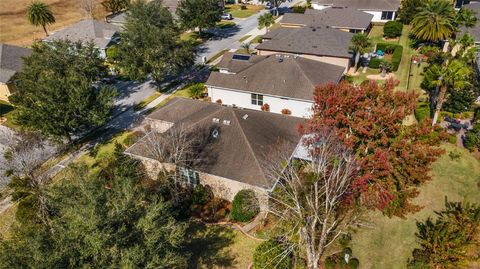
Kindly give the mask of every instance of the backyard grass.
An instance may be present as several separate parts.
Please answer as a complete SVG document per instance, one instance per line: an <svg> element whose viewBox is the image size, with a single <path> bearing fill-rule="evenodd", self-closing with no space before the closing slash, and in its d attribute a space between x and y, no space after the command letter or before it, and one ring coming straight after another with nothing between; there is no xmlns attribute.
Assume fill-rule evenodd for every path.
<svg viewBox="0 0 480 269"><path fill-rule="evenodd" d="M383 39L383 25L373 25L369 33L368 32L368 36L374 44L379 43L387 43L398 44L399 42L400 41L393 40L389 40L387 41Z"/></svg>
<svg viewBox="0 0 480 269"><path fill-rule="evenodd" d="M255 14L264 9L265 8L261 5L245 5L247 9L243 10L241 10L241 5L236 4L234 5L226 5L225 8L225 12L227 13L231 13L234 18L246 18L251 16Z"/></svg>
<svg viewBox="0 0 480 269"><path fill-rule="evenodd" d="M6 43L26 46L31 44L34 41L45 37L42 27L37 27L30 25L26 18L26 9L32 0L2 0L0 3L0 43ZM42 0L50 6L57 22L46 27L49 32L55 31L70 25L86 17L86 15L81 8L81 1L75 0ZM102 0L94 0L96 6L94 14L95 19L104 20L106 12L101 4Z"/></svg>
<svg viewBox="0 0 480 269"><path fill-rule="evenodd" d="M417 204L424 207L421 211L409 216L405 219L384 217L380 212L370 212L366 219L370 220L375 227L371 229L363 229L353 235L352 247L354 256L358 257L360 261L360 268L406 268L406 263L416 245L415 234L416 230L416 220L423 220L434 215L434 210L441 210L444 206L444 199L446 195L450 201L467 201L480 203L480 162L467 151L449 144L443 146L447 151L433 166L432 181L421 187L419 196L416 200ZM453 161L447 154L452 151L461 152L461 158Z"/></svg>
<svg viewBox="0 0 480 269"><path fill-rule="evenodd" d="M206 225L198 223L193 223L188 231L190 240L187 249L193 254L190 258L188 268L241 268L243 269L248 267L252 260L254 248L261 242L250 238L238 231L228 227L216 225Z"/></svg>
<svg viewBox="0 0 480 269"><path fill-rule="evenodd" d="M192 32L185 32L180 35L180 39L183 41L187 41L191 43L194 46L200 45L200 44L204 43L206 38L208 38L208 36L201 36L197 33L199 32L190 31ZM205 32L204 35L206 34Z"/></svg>

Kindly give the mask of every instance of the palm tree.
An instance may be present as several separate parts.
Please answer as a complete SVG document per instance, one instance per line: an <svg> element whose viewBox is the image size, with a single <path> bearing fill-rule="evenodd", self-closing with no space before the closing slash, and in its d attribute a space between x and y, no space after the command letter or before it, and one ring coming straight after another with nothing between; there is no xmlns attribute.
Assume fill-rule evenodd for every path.
<svg viewBox="0 0 480 269"><path fill-rule="evenodd" d="M425 77L428 81L429 86L436 87L436 90L432 104L435 110L433 119L432 126L436 124L437 120L448 91L451 86L454 89L461 89L465 87L470 85L469 78L472 71L462 61L458 60L454 60L441 65L435 64L428 68L428 69L425 73Z"/></svg>
<svg viewBox="0 0 480 269"><path fill-rule="evenodd" d="M445 40L449 38L454 33L456 29L455 25L456 13L450 0L428 0L426 4L417 14L412 21L412 32L415 37L421 40L435 42Z"/></svg>
<svg viewBox="0 0 480 269"><path fill-rule="evenodd" d="M363 51L371 46L371 42L368 36L359 32L352 37L351 42L350 49L354 51L355 55L355 72L357 71L357 67L360 59L360 55Z"/></svg>
<svg viewBox="0 0 480 269"><path fill-rule="evenodd" d="M250 50L251 44L250 42L245 42L247 43L242 43L241 47L249 54L250 54Z"/></svg>
<svg viewBox="0 0 480 269"><path fill-rule="evenodd" d="M382 71L381 76L384 77L385 77L387 73L391 72L393 67L391 63L387 61L382 61L379 66Z"/></svg>
<svg viewBox="0 0 480 269"><path fill-rule="evenodd" d="M263 15L261 15L258 19L259 29L265 27L267 32L268 32L268 28L275 23L275 19L274 19L272 14L271 13L267 13Z"/></svg>
<svg viewBox="0 0 480 269"><path fill-rule="evenodd" d="M48 31L47 33L46 25L55 23L55 18L49 6L46 4L42 2L38 1L34 1L28 6L27 11L27 18L30 23L35 26L42 26L47 37L48 35Z"/></svg>

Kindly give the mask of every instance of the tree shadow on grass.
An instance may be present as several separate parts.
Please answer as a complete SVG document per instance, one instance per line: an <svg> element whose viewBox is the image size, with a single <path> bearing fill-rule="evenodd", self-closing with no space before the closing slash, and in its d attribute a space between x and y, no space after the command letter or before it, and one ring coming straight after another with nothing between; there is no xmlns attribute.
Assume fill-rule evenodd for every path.
<svg viewBox="0 0 480 269"><path fill-rule="evenodd" d="M232 268L235 264L235 256L231 253L229 247L233 244L236 235L234 231L227 227L212 225L207 225L199 223L193 223L189 229L188 233L190 237L190 241L186 248L192 253L189 260L188 268L218 268L216 267L225 268Z"/></svg>

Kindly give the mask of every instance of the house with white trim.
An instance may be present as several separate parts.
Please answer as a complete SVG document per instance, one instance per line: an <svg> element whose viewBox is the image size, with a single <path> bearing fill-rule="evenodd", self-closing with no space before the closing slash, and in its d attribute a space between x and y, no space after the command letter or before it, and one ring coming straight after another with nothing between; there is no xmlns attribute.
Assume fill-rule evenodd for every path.
<svg viewBox="0 0 480 269"><path fill-rule="evenodd" d="M328 83L338 83L344 77L344 67L289 54L273 54L265 56L257 55L242 55L231 53L226 53L218 65L219 71L211 73L205 84L208 90L208 96L212 102L230 106L271 112L281 114L289 114L293 116L306 118L311 116L311 111L314 101L314 90L316 86Z"/></svg>
<svg viewBox="0 0 480 269"><path fill-rule="evenodd" d="M312 0L312 8L319 10L330 8L344 8L355 9L373 15L372 22L385 22L394 20L397 16L398 10L400 7L401 0Z"/></svg>

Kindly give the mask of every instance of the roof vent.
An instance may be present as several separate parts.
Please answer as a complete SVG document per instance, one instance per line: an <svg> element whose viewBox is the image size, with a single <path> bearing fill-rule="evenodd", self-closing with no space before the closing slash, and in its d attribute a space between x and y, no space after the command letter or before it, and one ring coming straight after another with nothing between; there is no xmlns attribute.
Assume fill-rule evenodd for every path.
<svg viewBox="0 0 480 269"><path fill-rule="evenodd" d="M219 131L216 127L212 132L212 137L216 139L217 138L219 137Z"/></svg>
<svg viewBox="0 0 480 269"><path fill-rule="evenodd" d="M283 62L283 58L278 58L278 62L281 63Z"/></svg>
<svg viewBox="0 0 480 269"><path fill-rule="evenodd" d="M223 124L226 125L230 125L230 121L228 120L223 120Z"/></svg>
<svg viewBox="0 0 480 269"><path fill-rule="evenodd" d="M249 117L248 114L245 114L242 118L245 120Z"/></svg>
<svg viewBox="0 0 480 269"><path fill-rule="evenodd" d="M213 118L212 121L212 122L217 123L221 122L219 121L221 120L217 118Z"/></svg>

